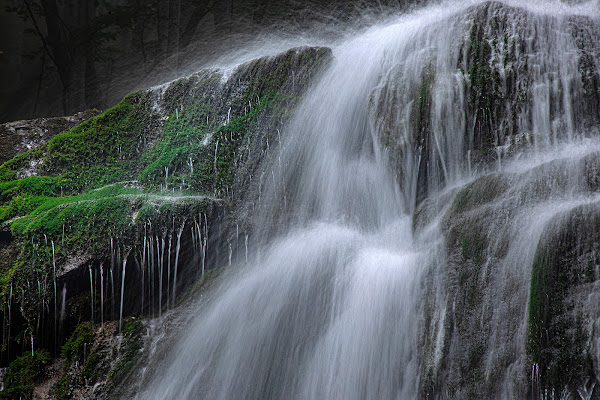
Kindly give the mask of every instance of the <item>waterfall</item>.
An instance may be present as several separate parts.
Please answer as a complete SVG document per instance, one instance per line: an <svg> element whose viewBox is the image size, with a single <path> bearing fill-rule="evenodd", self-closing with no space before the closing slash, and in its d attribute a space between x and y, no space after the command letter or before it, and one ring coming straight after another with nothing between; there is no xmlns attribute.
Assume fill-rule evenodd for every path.
<svg viewBox="0 0 600 400"><path fill-rule="evenodd" d="M152 315L154 318L155 312L155 262L153 240L151 233L148 243L148 253L150 258L150 262L149 266L150 270L150 281L151 297L150 302L152 309ZM159 251L157 247L157 252ZM150 228L151 231L151 225Z"/></svg>
<svg viewBox="0 0 600 400"><path fill-rule="evenodd" d="M172 292L172 303L174 307L176 303L177 274L179 262L179 253L181 246L181 238L183 231L185 227L185 219L181 225L177 232L176 254L175 258L174 271L173 283Z"/></svg>
<svg viewBox="0 0 600 400"><path fill-rule="evenodd" d="M144 314L144 302L145 290L146 268L147 240L147 226L148 225L144 224L144 233L142 245L142 257L141 270L142 274L141 285L141 299L140 314Z"/></svg>
<svg viewBox="0 0 600 400"><path fill-rule="evenodd" d="M212 292L211 300L199 307L198 315L165 360L156 367L151 381L137 398L220 399L404 399L430 396L438 398L522 398L538 389L528 387L531 356L527 354L529 297L533 266L551 224L560 225L571 211L596 207L600 199L590 187L586 167L600 151L600 141L590 116L579 113L586 102L577 42L573 33L573 20L586 15L597 25L598 9L591 3L570 6L552 2L532 3L470 1L435 5L379 23L332 46L334 59L302 101L261 170L253 238L246 235L244 253L232 258L230 243L228 260L247 261L233 266ZM589 55L598 66L598 55Z"/></svg>
<svg viewBox="0 0 600 400"><path fill-rule="evenodd" d="M114 306L115 293L114 276L115 262L116 254L115 256L114 241L112 236L110 239L111 258L110 271L111 300L111 318L114 317L115 313L115 304Z"/></svg>
<svg viewBox="0 0 600 400"><path fill-rule="evenodd" d="M172 228L169 237L168 255L167 268L167 309L170 309L170 300L171 298L170 294L171 286L170 282L171 272L171 251L174 232L175 228L174 220L173 218Z"/></svg>
<svg viewBox="0 0 600 400"><path fill-rule="evenodd" d="M164 260L165 242L165 238L166 232L164 232L162 238L162 247L159 241L158 233L155 238L156 240L157 251L158 265L158 297L159 295L158 312L159 316L163 315L162 314L162 290L163 280Z"/></svg>
<svg viewBox="0 0 600 400"><path fill-rule="evenodd" d="M119 320L119 334L122 330L122 324L124 304L125 281L126 268L127 262L131 249L129 249L125 255L123 259L121 278L121 292L120 297Z"/></svg>
<svg viewBox="0 0 600 400"><path fill-rule="evenodd" d="M92 267L88 266L90 281L90 298L91 314L91 318L92 324L94 321L94 285L92 271Z"/></svg>
<svg viewBox="0 0 600 400"><path fill-rule="evenodd" d="M67 287L66 283L63 285L61 301L60 316L60 324L59 331L62 336L63 333L64 326L64 322L66 315L66 303Z"/></svg>

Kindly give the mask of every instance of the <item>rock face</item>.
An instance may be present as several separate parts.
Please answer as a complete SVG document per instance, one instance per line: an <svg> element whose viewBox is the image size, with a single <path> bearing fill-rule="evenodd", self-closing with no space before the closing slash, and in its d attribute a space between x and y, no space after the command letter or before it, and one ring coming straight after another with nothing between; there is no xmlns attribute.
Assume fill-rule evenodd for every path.
<svg viewBox="0 0 600 400"><path fill-rule="evenodd" d="M553 18L495 2L486 2L470 9L451 23L449 42L424 58L424 64L414 62L414 55L407 54L407 62L392 67L382 86L373 93L371 104L374 125L390 155L390 160L402 187L413 187L408 203L417 204L446 184L465 174L494 168L505 157L531 146L540 148L571 137L578 131L591 135L598 134L600 87L598 83L598 46L594 42L599 29L596 21L583 17ZM558 55L556 49L563 45L572 54L567 58ZM432 48L431 38L424 38L420 46Z"/></svg>
<svg viewBox="0 0 600 400"><path fill-rule="evenodd" d="M572 389L582 386L591 393L597 381L598 351L599 350L597 336L599 311L598 304L600 274L598 267L600 263L598 256L599 239L597 230L600 224L598 203L594 202L576 207L564 213L559 213L547 225L535 254L532 270L529 311L529 337L528 348L536 367L534 395L542 393L545 386L556 387L568 386Z"/></svg>
<svg viewBox="0 0 600 400"><path fill-rule="evenodd" d="M420 395L424 398L542 398L552 392L591 397L598 382L597 322L600 317L597 304L598 263L596 249L598 152L567 147L553 160L539 160L505 169L504 163L519 157L527 158L560 144L597 136L600 132L598 22L594 17L554 15L506 5L500 2L485 2L473 7L451 21L446 21L449 39L442 45L432 42L436 36L415 39L423 54L406 53L405 62L391 67L383 82L373 93L370 103L373 125L389 155L389 162L404 192L410 210L414 206L413 225L417 238L430 233L432 224L439 229L445 241L425 279Z"/></svg>
<svg viewBox="0 0 600 400"><path fill-rule="evenodd" d="M439 256L441 266L428 273L423 311L423 353L420 388L422 398L546 398L550 393L595 398L599 367L597 326L600 315L597 305L598 276L597 235L598 152L593 147L560 145L561 150L547 159L534 159L536 151L599 135L598 46L590 36L600 28L597 20L580 17L551 17L490 1L472 9L465 19L464 40L454 58L459 74L455 81L459 89L444 93L456 96L457 108L444 122L465 135L453 138L458 147L448 149L438 135L435 94L442 90L434 63L423 68L420 86L415 86L409 129L392 125L401 111L377 108L383 132L409 132L400 143L393 135L388 138L392 164L411 154L419 154L421 162L416 183L416 209L413 220L417 235L438 215L442 215L439 227L445 240ZM570 51L568 57L556 51L559 45ZM463 164L454 174L447 166ZM533 158L528 161L514 162L514 157ZM443 189L446 181L453 184L453 189ZM389 97L389 83L382 91ZM503 164L512 159L511 168Z"/></svg>
<svg viewBox="0 0 600 400"><path fill-rule="evenodd" d="M58 355L64 342L80 324L115 320L117 333L123 329L123 318L129 315L158 315L174 306L189 287L208 271L231 263L232 246L240 246L239 236L249 234L247 221L252 215L251 201L258 201L260 182L255 172L269 148L279 140L278 130L288 117L312 78L330 57L330 50L323 48L297 48L275 57L256 60L228 72L207 70L156 88L131 94L116 106L73 127L80 116L61 119L27 121L2 125L2 133L28 130L21 144L11 149L18 155L0 165L2 278L3 364L7 364L24 350L17 342ZM76 388L88 376L81 370L74 375L67 364L68 374L55 385L55 395L62 399L72 392L65 380L72 380ZM118 382L104 369L93 380ZM29 398L31 384L14 392ZM30 150L22 152L24 145L32 146Z"/></svg>
<svg viewBox="0 0 600 400"><path fill-rule="evenodd" d="M427 50L388 68L369 98L370 125L380 140L412 215L415 241L436 234L440 242L431 246L435 261L424 274L419 322L419 396L426 399L583 397L599 399L600 344L600 291L599 226L600 152L588 144L600 134L600 26L594 18L553 16L489 1L468 9L444 26L449 41L437 50L429 35L414 45ZM0 294L2 298L2 364L9 367L6 380L11 394L28 398L53 355L63 357L50 391L56 398L116 396L140 356L142 326L131 316L158 316L178 305L194 285L202 285L218 268L235 262L252 233L252 221L266 178L260 168L281 142L281 129L314 79L332 57L328 48L296 48L274 57L258 59L230 71L206 70L158 87L130 94L118 105L71 128L72 120L22 122L0 125L0 139L29 129L0 167Z"/></svg>
<svg viewBox="0 0 600 400"><path fill-rule="evenodd" d="M69 117L43 118L32 120L18 121L7 123L0 125L0 164L5 162L17 155L25 152L41 145L45 143L58 133L68 130L88 119L99 114L101 112L95 109L81 112Z"/></svg>
<svg viewBox="0 0 600 400"><path fill-rule="evenodd" d="M431 295L424 306L426 331L437 332L423 340L423 346L428 349L424 358L422 388L424 397L448 393L450 398L466 396L499 398L509 390L512 396L538 396L546 390L559 387L575 392L583 387L587 390L597 379L594 372L598 365L595 329L600 314L596 306L590 304L596 296L598 276L595 248L598 244L595 233L597 205L586 200L562 201L567 187L577 187L577 198L592 198L598 187L588 178L598 170L591 160L596 160L599 153L595 153L533 166L523 172L500 172L484 175L452 193L453 200L445 212L441 225L445 240L445 254L447 270L437 277L431 277L431 290L438 285L445 285L443 300ZM425 202L418 213L423 220L428 210Z"/></svg>

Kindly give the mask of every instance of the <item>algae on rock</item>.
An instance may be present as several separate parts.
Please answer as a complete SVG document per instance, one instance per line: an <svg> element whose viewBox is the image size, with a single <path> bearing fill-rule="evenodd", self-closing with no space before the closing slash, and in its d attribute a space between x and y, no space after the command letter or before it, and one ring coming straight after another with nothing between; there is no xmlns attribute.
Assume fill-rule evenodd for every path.
<svg viewBox="0 0 600 400"><path fill-rule="evenodd" d="M130 315L157 315L176 304L178 295L190 287L205 271L225 264L234 224L246 227L252 210L243 209L245 198L257 196L258 178L252 175L271 148L278 146L279 130L313 78L330 58L331 50L324 48L297 48L277 56L259 59L240 66L230 73L207 70L158 87L130 94L114 107L54 136L40 145L14 157L0 166L0 250L3 257L0 266L0 293L2 297L3 344L2 361L6 365L29 347L18 344L32 342L36 352L45 347L55 356L78 324L118 320ZM66 374L57 384L55 392L68 397L69 389L78 379L92 377L92 370L83 364L81 378ZM118 380L137 358L128 356L109 378Z"/></svg>

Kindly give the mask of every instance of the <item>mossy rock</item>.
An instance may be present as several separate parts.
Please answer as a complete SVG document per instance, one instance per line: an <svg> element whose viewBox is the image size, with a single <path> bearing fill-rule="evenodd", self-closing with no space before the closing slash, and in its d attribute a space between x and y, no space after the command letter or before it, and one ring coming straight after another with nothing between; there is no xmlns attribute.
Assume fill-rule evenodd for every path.
<svg viewBox="0 0 600 400"><path fill-rule="evenodd" d="M84 358L84 349L87 348L88 352L94 342L95 330L94 325L90 322L84 322L77 326L77 327L71 336L62 347L61 352L61 356L69 362L82 359Z"/></svg>
<svg viewBox="0 0 600 400"><path fill-rule="evenodd" d="M136 364L140 357L140 353L143 345L142 333L143 335L143 324L139 321L133 318L126 321L122 334L124 339L119 350L120 357L114 367L108 372L108 378L113 386L117 385L126 378Z"/></svg>
<svg viewBox="0 0 600 400"><path fill-rule="evenodd" d="M68 130L88 119L99 114L100 110L92 109L67 117L43 118L11 122L0 125L0 165L18 155L25 152L29 149L37 147L45 143L57 134Z"/></svg>
<svg viewBox="0 0 600 400"><path fill-rule="evenodd" d="M200 266L199 242L214 225L220 243L204 242L213 254L203 254L201 263L224 254L220 246L227 246L227 223L235 223L223 217L242 196L250 196L252 182L248 177L259 165L277 134L277 130L290 115L313 76L332 56L327 48L299 48L282 54L253 61L238 67L227 80L221 72L205 71L158 88L132 93L112 108L54 136L39 146L9 160L0 166L0 254L9 257L0 261L0 297L4 304L2 316L12 313L13 333L4 342L16 340L14 331L32 330L41 337L54 330L54 279L58 289L68 287L67 302L65 309L75 311L64 324L67 336L88 314L88 306L95 298L90 293L89 275L109 266L119 282L122 268L112 268L129 257L125 283L125 315L143 311L135 296L150 290L148 285L141 290L135 280L144 277L138 254L151 250L141 248L147 233L152 241L162 239L174 261L179 230L187 229L181 242L177 287L168 285L170 276L150 279L163 283L163 296L170 299L169 291L182 293L194 283L193 268ZM94 379L95 356L90 356L83 367L86 380ZM57 396L69 396L68 387L77 384L65 378L56 388ZM80 358L80 346L71 339L67 358ZM133 362L131 357L113 376L118 382ZM57 352L62 344L46 338L46 345ZM115 306L111 304L110 317L115 318ZM10 297L12 308L6 307ZM187 265L181 267L183 256Z"/></svg>
<svg viewBox="0 0 600 400"><path fill-rule="evenodd" d="M595 380L592 357L590 353L589 340L585 312L572 295L599 279L597 268L600 262L600 204L593 203L577 207L556 217L548 224L537 248L532 269L529 306L529 330L528 351L533 362L539 366L541 387L547 389L568 387L572 392L590 379Z"/></svg>
<svg viewBox="0 0 600 400"><path fill-rule="evenodd" d="M164 125L161 137L142 158L143 168L139 177L140 182L150 188L174 188L231 198L232 187L239 169L247 170L249 164L258 164L264 152L265 143L270 139L272 144L275 131L287 120L313 75L331 58L331 51L326 48L308 47L293 49L276 56L258 59L239 66L227 79L220 72L208 70L176 81L167 86L158 102L163 115Z"/></svg>
<svg viewBox="0 0 600 400"><path fill-rule="evenodd" d="M514 177L510 174L493 173L481 177L445 194L447 207L440 223L444 237L446 266L444 281L447 285L448 297L443 328L437 327L444 340L438 365L429 365L424 372L429 375L421 390L432 395L444 392L451 398L493 398L497 395L502 373L501 368L489 368L487 364L487 350L492 333L490 325L486 323L492 316L492 309L488 307L490 291L493 290L492 282L508 251L508 230L504 220L511 215L511 205L507 198ZM438 345L431 342L429 347Z"/></svg>
<svg viewBox="0 0 600 400"><path fill-rule="evenodd" d="M457 193L447 214L446 221L456 215L465 213L483 205L490 204L509 189L510 181L505 174L495 173L482 176L471 183L462 188Z"/></svg>
<svg viewBox="0 0 600 400"><path fill-rule="evenodd" d="M100 115L92 118L69 130L56 135L46 143L14 158L0 166L0 181L9 181L33 175L51 176L62 179L64 192L72 193L116 182L135 178L138 170L138 161L144 151L144 142L154 135L158 121L157 115L153 112L148 92L137 92L128 96L118 104Z"/></svg>
<svg viewBox="0 0 600 400"><path fill-rule="evenodd" d="M32 399L35 384L40 383L44 375L45 367L49 364L51 357L47 351L42 350L34 353L35 354L28 353L15 359L10 365L4 379L4 390L0 392L0 398L5 399L17 400L24 399Z"/></svg>
<svg viewBox="0 0 600 400"><path fill-rule="evenodd" d="M579 71L581 75L581 82L583 86L583 97L577 107L574 108L575 120L580 129L598 133L598 126L600 123L600 68L595 61L600 57L600 51L596 45L598 36L600 38L600 26L587 16L571 16L569 20L571 31L571 35L579 53Z"/></svg>

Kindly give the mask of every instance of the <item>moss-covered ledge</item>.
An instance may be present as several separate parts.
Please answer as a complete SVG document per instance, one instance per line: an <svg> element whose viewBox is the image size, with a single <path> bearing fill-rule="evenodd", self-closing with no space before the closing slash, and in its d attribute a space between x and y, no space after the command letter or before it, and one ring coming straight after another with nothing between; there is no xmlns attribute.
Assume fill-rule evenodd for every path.
<svg viewBox="0 0 600 400"><path fill-rule="evenodd" d="M130 94L112 108L54 136L0 165L0 316L4 325L0 364L6 366L18 357L32 351L37 354L46 349L51 357L59 356L64 343L83 324L93 324L94 330L111 320L116 326L115 333L124 332L126 317L133 315L156 316L178 304L181 295L209 270L226 264L231 256L232 226L244 226L238 206L257 194L258 181L253 177L260 163L278 142L280 128L289 117L313 78L332 56L328 48L296 48L276 56L263 58L241 65L231 72L207 70L158 87ZM72 393L63 380L55 385L56 393ZM78 372L70 377L86 378ZM29 386L22 396L30 397Z"/></svg>

